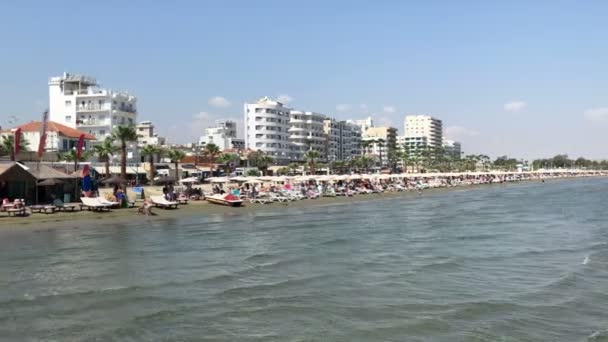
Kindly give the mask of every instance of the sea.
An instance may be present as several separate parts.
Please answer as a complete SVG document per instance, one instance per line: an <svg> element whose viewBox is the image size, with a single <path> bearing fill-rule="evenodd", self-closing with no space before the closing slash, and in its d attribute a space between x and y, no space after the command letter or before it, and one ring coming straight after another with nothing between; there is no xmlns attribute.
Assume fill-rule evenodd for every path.
<svg viewBox="0 0 608 342"><path fill-rule="evenodd" d="M136 217L130 222L115 224L98 220L82 223L66 222L63 226L0 230L0 341L571 341L608 341L608 178L590 178L474 187L399 196L367 195L370 200L305 206L268 205L255 211L235 209L226 214L194 214L172 219Z"/></svg>

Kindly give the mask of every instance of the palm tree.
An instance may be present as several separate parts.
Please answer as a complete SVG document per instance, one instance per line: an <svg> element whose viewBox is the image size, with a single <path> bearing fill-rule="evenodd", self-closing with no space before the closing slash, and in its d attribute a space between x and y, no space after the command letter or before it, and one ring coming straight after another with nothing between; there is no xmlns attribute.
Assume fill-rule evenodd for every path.
<svg viewBox="0 0 608 342"><path fill-rule="evenodd" d="M67 152L58 155L58 159L61 161L72 162L74 163L74 170L75 172L78 168L78 163L87 160L89 156L89 153L85 152L81 153L80 157L77 156L77 151L73 149Z"/></svg>
<svg viewBox="0 0 608 342"><path fill-rule="evenodd" d="M167 155L172 163L174 163L175 168L176 172L176 181L180 179L179 170L180 169L178 169L180 161L187 155L181 150L176 149L172 149L167 152Z"/></svg>
<svg viewBox="0 0 608 342"><path fill-rule="evenodd" d="M238 158L238 154L227 153L223 153L216 159L217 163L225 165L224 170L226 174L230 174L232 171L232 162L233 162Z"/></svg>
<svg viewBox="0 0 608 342"><path fill-rule="evenodd" d="M143 156L148 157L148 160L150 165L149 176L149 181L153 181L156 174L154 161L156 156L160 154L162 150L157 146L148 144L141 149L140 154Z"/></svg>
<svg viewBox="0 0 608 342"><path fill-rule="evenodd" d="M288 166L289 170L293 173L295 173L295 171L299 169L300 165L296 163L290 163Z"/></svg>
<svg viewBox="0 0 608 342"><path fill-rule="evenodd" d="M402 160L404 173L407 173L407 167L411 157L411 153L409 145L405 144L404 144L398 153L398 157Z"/></svg>
<svg viewBox="0 0 608 342"><path fill-rule="evenodd" d="M319 158L320 158L321 154L318 151L314 150L309 150L304 154L304 158L307 160L308 160L310 168L310 172L313 176L315 173L315 160Z"/></svg>
<svg viewBox="0 0 608 342"><path fill-rule="evenodd" d="M211 158L212 162L215 162L215 159L219 156L221 152L220 147L212 143L208 143L210 144L206 144L203 150L203 155L207 156L207 157Z"/></svg>
<svg viewBox="0 0 608 342"><path fill-rule="evenodd" d="M364 140L362 141L361 142L361 146L363 149L364 154L367 154L368 152L369 147L373 144L373 141L371 140Z"/></svg>
<svg viewBox="0 0 608 342"><path fill-rule="evenodd" d="M121 177L126 180L127 148L127 142L136 141L138 136L134 127L132 126L117 126L112 133L112 138L117 141L120 141L121 161Z"/></svg>
<svg viewBox="0 0 608 342"><path fill-rule="evenodd" d="M119 150L118 146L114 145L114 141L111 136L108 136L101 144L93 146L93 152L99 159L101 161L103 160L105 164L105 176L109 178L110 172L109 170L110 166L110 157L112 156Z"/></svg>
<svg viewBox="0 0 608 342"><path fill-rule="evenodd" d="M382 153L385 141L384 139L378 139L373 142L376 143L378 147L379 157L380 169L382 169L383 165L383 158Z"/></svg>
<svg viewBox="0 0 608 342"><path fill-rule="evenodd" d="M269 166L273 161L273 158L262 151L260 151L250 152L247 158L250 160L253 165L263 172L263 175L265 175L267 170Z"/></svg>
<svg viewBox="0 0 608 342"><path fill-rule="evenodd" d="M0 146L0 151L4 155L9 155L11 161L15 161L16 157L15 152L15 138L14 134L9 134L11 135L6 135L2 137L2 143ZM23 133L21 133L20 141L19 145L20 145L19 149L22 151L29 151L29 141L23 138Z"/></svg>

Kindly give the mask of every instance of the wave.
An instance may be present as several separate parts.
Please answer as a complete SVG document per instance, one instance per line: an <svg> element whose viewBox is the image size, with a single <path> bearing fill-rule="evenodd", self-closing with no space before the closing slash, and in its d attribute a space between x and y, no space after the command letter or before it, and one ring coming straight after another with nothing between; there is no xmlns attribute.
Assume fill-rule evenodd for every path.
<svg viewBox="0 0 608 342"><path fill-rule="evenodd" d="M247 297L258 296L280 290L288 289L288 288L311 284L319 280L327 278L326 274L325 275L313 276L282 281L271 284L264 284L249 286L243 286L235 287L221 291L218 296L225 298L230 298Z"/></svg>

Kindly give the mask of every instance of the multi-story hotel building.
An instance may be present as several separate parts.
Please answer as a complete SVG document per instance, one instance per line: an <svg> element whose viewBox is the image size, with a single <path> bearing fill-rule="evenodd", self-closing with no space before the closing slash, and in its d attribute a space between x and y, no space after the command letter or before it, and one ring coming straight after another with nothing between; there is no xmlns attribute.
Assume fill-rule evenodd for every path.
<svg viewBox="0 0 608 342"><path fill-rule="evenodd" d="M249 149L262 151L273 157L276 164L285 164L298 159L300 152L290 141L290 108L286 107L282 103L267 97L263 97L254 103L246 103L244 106L244 125L245 147Z"/></svg>
<svg viewBox="0 0 608 342"><path fill-rule="evenodd" d="M412 145L412 147L420 143L425 143L424 147L441 148L443 141L442 142L443 134L442 121L427 115L405 115L404 130L404 136L408 143Z"/></svg>
<svg viewBox="0 0 608 342"><path fill-rule="evenodd" d="M323 114L306 111L290 110L289 132L290 134L289 139L293 146L292 147L297 160L301 160L304 159L304 155L307 151L312 150L319 152L321 156L320 159L325 160L327 155L326 146L326 139L324 129L324 121L327 117Z"/></svg>
<svg viewBox="0 0 608 342"><path fill-rule="evenodd" d="M96 136L99 141L111 134L114 127L121 125L135 125L137 114L137 98L125 92L116 92L108 89L100 88L97 82L94 78L82 75L74 75L65 72L62 76L49 78L49 120L65 125Z"/></svg>
<svg viewBox="0 0 608 342"><path fill-rule="evenodd" d="M328 161L336 160L340 160L344 161L351 160L355 157L361 154L361 129L358 125L344 121L338 121L334 119L324 119L324 130L327 141L326 144L326 153Z"/></svg>

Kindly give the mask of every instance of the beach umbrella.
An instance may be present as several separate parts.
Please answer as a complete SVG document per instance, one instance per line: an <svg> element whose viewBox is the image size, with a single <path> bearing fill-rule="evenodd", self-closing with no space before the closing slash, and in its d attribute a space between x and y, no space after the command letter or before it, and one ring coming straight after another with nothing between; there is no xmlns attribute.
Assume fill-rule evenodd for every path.
<svg viewBox="0 0 608 342"><path fill-rule="evenodd" d="M207 179L212 183L225 183L229 182L229 179L225 177L215 177L212 179Z"/></svg>
<svg viewBox="0 0 608 342"><path fill-rule="evenodd" d="M162 185L167 185L172 184L176 182L176 179L173 177L162 177L154 181L155 184Z"/></svg>
<svg viewBox="0 0 608 342"><path fill-rule="evenodd" d="M43 180L36 185L41 186L53 186L61 184L65 183L64 182L58 179L53 178L50 178Z"/></svg>
<svg viewBox="0 0 608 342"><path fill-rule="evenodd" d="M102 183L109 185L119 185L127 183L127 181L123 178L119 176L112 176L102 181Z"/></svg>
<svg viewBox="0 0 608 342"><path fill-rule="evenodd" d="M190 177L186 178L179 180L179 183L185 184L188 183L198 183L199 181L200 180L196 177Z"/></svg>
<svg viewBox="0 0 608 342"><path fill-rule="evenodd" d="M249 179L251 178L241 176L238 176L230 178L231 181L242 182L246 182L252 179Z"/></svg>

